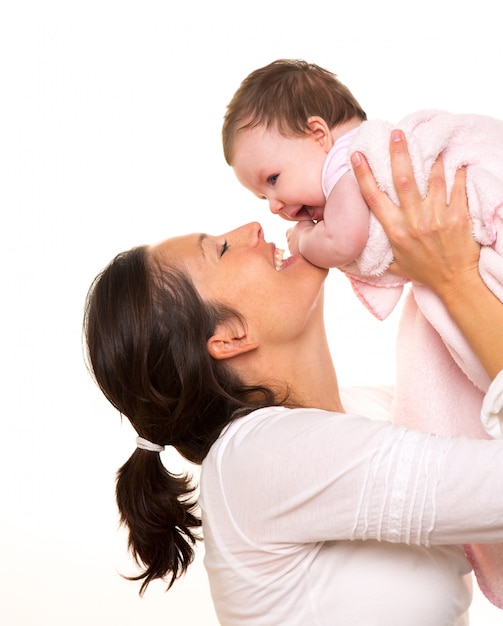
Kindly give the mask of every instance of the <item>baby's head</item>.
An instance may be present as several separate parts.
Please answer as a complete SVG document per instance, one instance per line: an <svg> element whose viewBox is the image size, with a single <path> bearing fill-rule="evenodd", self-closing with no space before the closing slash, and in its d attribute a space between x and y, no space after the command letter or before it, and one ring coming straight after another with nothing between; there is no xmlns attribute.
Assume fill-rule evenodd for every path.
<svg viewBox="0 0 503 626"><path fill-rule="evenodd" d="M232 166L234 149L239 130L263 125L266 129L273 128L286 136L302 136L306 131L308 119L314 116L322 118L330 128L353 119L366 120L366 114L348 88L339 81L334 74L314 64L301 60L276 60L264 67L254 71L245 78L229 103L224 119L222 134L224 155L228 164Z"/></svg>

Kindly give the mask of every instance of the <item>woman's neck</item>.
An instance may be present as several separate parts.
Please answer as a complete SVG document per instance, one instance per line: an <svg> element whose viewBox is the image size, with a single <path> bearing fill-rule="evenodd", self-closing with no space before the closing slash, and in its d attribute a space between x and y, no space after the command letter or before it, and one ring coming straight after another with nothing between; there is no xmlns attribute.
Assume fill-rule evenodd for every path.
<svg viewBox="0 0 503 626"><path fill-rule="evenodd" d="M302 406L334 411L343 412L335 370L324 331L322 336L318 336L310 341L295 342L286 347L282 346L265 350L260 349L253 355L247 355L248 359L245 369L240 372L241 377L246 379L249 384L263 385L271 388L279 399L288 398L284 405L291 406Z"/></svg>
<svg viewBox="0 0 503 626"><path fill-rule="evenodd" d="M302 365L292 367L289 380L294 381L291 386L296 404L326 410L344 412L339 394L339 389L335 370L328 346L324 346L322 349L318 349L314 358L302 360Z"/></svg>

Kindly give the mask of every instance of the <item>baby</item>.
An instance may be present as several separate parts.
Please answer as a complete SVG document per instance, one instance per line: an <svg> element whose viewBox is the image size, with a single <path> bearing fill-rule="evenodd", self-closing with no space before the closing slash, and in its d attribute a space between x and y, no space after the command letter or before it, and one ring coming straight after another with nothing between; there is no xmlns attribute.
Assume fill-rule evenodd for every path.
<svg viewBox="0 0 503 626"><path fill-rule="evenodd" d="M406 281L385 271L393 259L389 242L381 226L363 200L349 163L349 154L357 150L365 154L380 186L397 202L389 162L389 137L394 125L378 120L368 121L364 111L349 90L330 72L313 64L297 60L279 60L253 72L244 80L228 106L222 132L224 155L242 184L260 198L267 199L272 212L297 223L287 234L290 252L299 252L309 261L322 267L337 267L346 273L358 297L378 319L384 319L393 309L400 298ZM406 135L419 189L425 194L431 168L437 157L442 154L449 190L458 167L467 166L467 190L475 237L483 246L480 268L485 281L498 297L503 300L503 239L496 237L503 224L503 122L486 116L452 114L428 110L410 114L399 125ZM479 389L485 392L489 382L488 377L433 295L415 284L414 292L422 311L444 339L457 363Z"/></svg>
<svg viewBox="0 0 503 626"><path fill-rule="evenodd" d="M381 188L397 203L389 160L389 140L392 129L398 127L405 133L419 189L425 196L432 164L442 154L448 190L458 168L466 166L466 184L474 236L482 245L479 270L490 289L503 301L503 172L503 122L486 116L452 114L435 110L417 111L395 125L378 120L370 121L352 93L330 71L300 60L278 60L251 73L242 83L227 107L222 133L224 155L240 182L257 196L268 201L271 212L298 223L287 233L290 252L298 252L315 265L340 268L348 277L357 296L377 318L383 319L392 311L402 294L405 280L386 272L393 258L388 239L361 196L349 162L350 153L363 151ZM436 295L420 284L413 284L404 301L397 338L397 376L392 411L393 422L413 428L444 434L482 438L503 436L503 427L498 419L483 422L473 418L481 413L482 400L491 380ZM467 553L474 566L481 587L492 602L503 608L503 546L467 546Z"/></svg>

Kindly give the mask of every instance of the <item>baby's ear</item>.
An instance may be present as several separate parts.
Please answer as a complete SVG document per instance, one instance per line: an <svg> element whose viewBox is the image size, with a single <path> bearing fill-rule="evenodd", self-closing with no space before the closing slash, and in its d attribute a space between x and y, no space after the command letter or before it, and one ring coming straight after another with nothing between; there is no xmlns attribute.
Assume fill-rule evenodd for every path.
<svg viewBox="0 0 503 626"><path fill-rule="evenodd" d="M218 325L213 336L208 339L207 344L208 351L211 357L217 360L223 360L235 357L258 347L258 341L253 340L245 331L241 324L237 324L232 322L227 322Z"/></svg>
<svg viewBox="0 0 503 626"><path fill-rule="evenodd" d="M311 116L307 121L306 128L306 132L311 135L316 142L328 153L333 144L333 138L327 123L324 119L319 116Z"/></svg>

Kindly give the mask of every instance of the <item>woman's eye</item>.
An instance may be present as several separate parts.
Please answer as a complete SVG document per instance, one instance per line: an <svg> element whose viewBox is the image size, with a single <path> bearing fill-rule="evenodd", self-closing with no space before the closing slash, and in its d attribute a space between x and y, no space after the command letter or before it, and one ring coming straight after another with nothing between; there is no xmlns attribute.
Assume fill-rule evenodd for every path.
<svg viewBox="0 0 503 626"><path fill-rule="evenodd" d="M274 185L275 185L279 176L279 174L275 174L275 175L270 176L267 180L269 184Z"/></svg>
<svg viewBox="0 0 503 626"><path fill-rule="evenodd" d="M227 242L227 240L225 240L223 245L222 245L220 253L220 257L222 257L229 248L229 246Z"/></svg>

